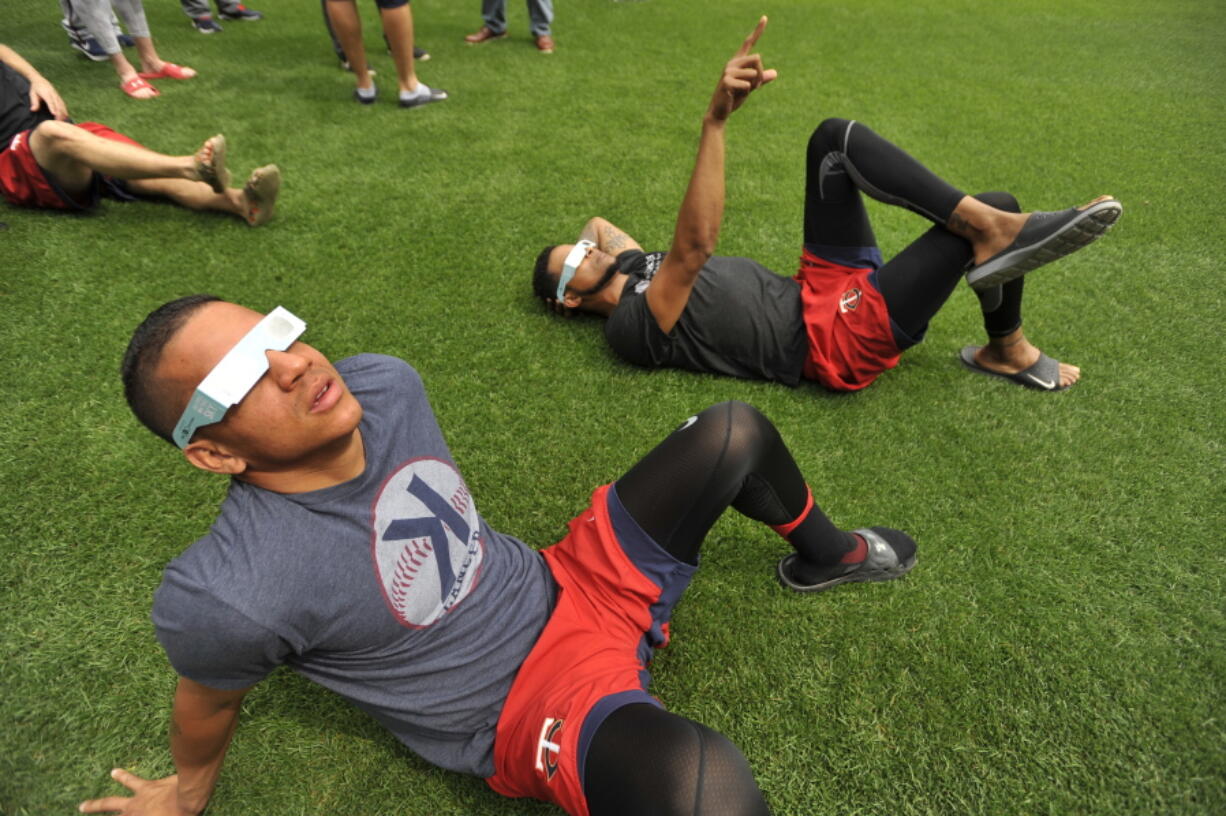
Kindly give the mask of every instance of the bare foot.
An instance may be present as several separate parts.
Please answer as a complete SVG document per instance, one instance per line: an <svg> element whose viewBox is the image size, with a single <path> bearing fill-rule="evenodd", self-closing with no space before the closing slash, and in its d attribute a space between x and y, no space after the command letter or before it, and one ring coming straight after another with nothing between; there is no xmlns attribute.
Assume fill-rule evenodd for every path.
<svg viewBox="0 0 1226 816"><path fill-rule="evenodd" d="M194 179L205 182L217 193L224 193L229 185L230 175L225 166L226 150L226 141L224 135L218 134L206 140L194 156Z"/></svg>
<svg viewBox="0 0 1226 816"><path fill-rule="evenodd" d="M281 181L280 169L274 163L254 170L241 191L243 206L242 215L250 226L260 226L266 223L272 218Z"/></svg>

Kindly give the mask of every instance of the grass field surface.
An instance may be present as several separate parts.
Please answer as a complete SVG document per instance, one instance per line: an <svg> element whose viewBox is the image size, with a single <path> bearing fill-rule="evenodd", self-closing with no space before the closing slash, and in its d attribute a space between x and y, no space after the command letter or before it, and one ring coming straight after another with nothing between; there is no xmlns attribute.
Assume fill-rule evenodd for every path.
<svg viewBox="0 0 1226 816"><path fill-rule="evenodd" d="M162 301L204 290L265 311L280 303L309 321L308 341L334 358L366 350L403 356L420 370L456 459L489 523L538 547L556 541L595 485L615 478L683 418L719 399L752 401L780 426L821 504L841 527L884 524L909 530L920 544L919 565L905 580L800 597L779 588L772 568L787 546L766 529L730 513L712 531L699 575L673 620L674 643L656 660L654 691L674 710L725 732L744 750L776 814L1212 814L1226 812L1226 585L1222 351L1226 97L1226 7L1221 2L866 0L558 2L556 55L535 53L522 3L510 1L511 38L474 48L462 38L480 24L478 2L414 2L418 39L433 55L419 75L453 97L424 109L399 111L371 3L359 3L383 96L371 108L353 104L313 1L260 0L267 19L199 37L171 0L145 0L162 56L201 71L192 82L163 82L156 102L126 99L110 70L69 50L53 3L9 2L0 11L0 35L57 85L77 120L100 120L162 152L189 153L214 132L226 132L236 174L275 160L286 177L277 219L264 229L156 203L106 203L86 217L0 207L0 730L0 814L69 813L81 799L119 792L106 773L116 765L152 777L172 772L165 738L174 676L154 638L148 610L164 564L206 531L226 488L140 428L125 408L116 369L132 328ZM898 368L855 395L629 367L609 354L596 320L556 320L530 297L530 264L541 246L571 239L590 215L605 215L650 249L665 249L694 154L701 115L722 65L763 12L772 19L758 49L781 76L736 114L728 129L728 202L719 253L749 256L790 275L799 252L804 143L813 125L829 114L865 120L966 191L1009 189L1026 208L1059 209L1110 192L1126 207L1119 225L1096 246L1036 272L1026 286L1026 330L1041 349L1084 368L1083 381L1065 394L1034 393L963 370L956 352L983 337L975 298L961 288ZM250 694L210 814L553 814L548 805L497 798L481 781L430 769L349 704L282 670ZM887 258L927 226L913 214L870 205Z"/></svg>

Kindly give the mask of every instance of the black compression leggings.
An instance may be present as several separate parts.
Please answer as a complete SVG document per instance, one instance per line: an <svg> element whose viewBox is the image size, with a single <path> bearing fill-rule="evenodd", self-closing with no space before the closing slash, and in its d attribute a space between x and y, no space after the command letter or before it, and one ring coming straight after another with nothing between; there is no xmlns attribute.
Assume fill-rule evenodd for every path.
<svg viewBox="0 0 1226 816"><path fill-rule="evenodd" d="M935 226L880 268L877 281L891 317L905 336L897 338L903 348L922 336L930 320L951 295L972 259L970 243L944 228L964 193L945 182L900 148L859 122L833 118L821 122L808 143L804 235L805 245L820 256L822 247L839 248L876 247L876 242L860 192L888 204L904 207L930 220ZM1003 299L984 315L984 326L990 336L1003 336L1021 326L1022 277L1004 286ZM1015 199L1007 193L986 193L975 197L996 208L1013 212L1021 211Z"/></svg>
<svg viewBox="0 0 1226 816"><path fill-rule="evenodd" d="M728 402L711 407L686 421L614 484L623 505L643 530L679 560L696 564L701 543L716 520L729 505L749 517L773 526L788 525L804 515L804 522L787 535L800 554L819 564L835 561L855 545L850 535L837 529L811 501L807 485L777 430L767 418L746 403ZM592 816L763 816L769 812L743 755L727 738L693 721L648 704L633 704L616 709L596 730L585 762L584 791Z"/></svg>
<svg viewBox="0 0 1226 816"><path fill-rule="evenodd" d="M806 509L809 493L804 478L774 425L756 409L745 403L732 401L716 405L691 418L659 444L615 483L616 491L627 511L653 540L679 560L696 565L699 549L711 526L729 506L752 519L777 527L795 521ZM847 536L832 525L816 507L804 526L812 531L803 542L791 541L801 553L815 563L827 563L847 550Z"/></svg>

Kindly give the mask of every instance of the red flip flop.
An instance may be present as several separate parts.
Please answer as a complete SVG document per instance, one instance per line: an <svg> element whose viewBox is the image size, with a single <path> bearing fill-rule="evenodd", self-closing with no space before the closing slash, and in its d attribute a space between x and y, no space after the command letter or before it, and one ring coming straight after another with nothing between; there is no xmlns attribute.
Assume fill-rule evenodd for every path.
<svg viewBox="0 0 1226 816"><path fill-rule="evenodd" d="M167 79L184 80L193 78L197 75L194 69L184 67L171 62L164 62L162 69L158 72L144 72L137 75L144 79Z"/></svg>
<svg viewBox="0 0 1226 816"><path fill-rule="evenodd" d="M120 85L122 91L130 97L143 100L157 97L160 93L155 87L151 85L139 76L130 79ZM136 91L147 89L153 92L151 96L138 96Z"/></svg>

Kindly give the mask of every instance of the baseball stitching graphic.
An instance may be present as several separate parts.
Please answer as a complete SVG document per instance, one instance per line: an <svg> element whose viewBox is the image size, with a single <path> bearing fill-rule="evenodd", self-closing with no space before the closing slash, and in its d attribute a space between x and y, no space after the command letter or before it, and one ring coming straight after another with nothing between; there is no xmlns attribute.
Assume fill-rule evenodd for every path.
<svg viewBox="0 0 1226 816"><path fill-rule="evenodd" d="M465 599L476 586L484 551L476 507L461 477L451 464L437 459L425 458L404 463L385 483L373 505L372 557L388 606L401 624L418 629L430 626Z"/></svg>

